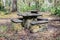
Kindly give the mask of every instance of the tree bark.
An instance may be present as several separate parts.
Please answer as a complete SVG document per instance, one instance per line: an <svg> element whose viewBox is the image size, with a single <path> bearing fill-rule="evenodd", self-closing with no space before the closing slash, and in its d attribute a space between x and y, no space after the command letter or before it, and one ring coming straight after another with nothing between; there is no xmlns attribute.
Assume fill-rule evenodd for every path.
<svg viewBox="0 0 60 40"><path fill-rule="evenodd" d="M17 11L17 0L13 0L12 5L12 9L13 13L15 11Z"/></svg>

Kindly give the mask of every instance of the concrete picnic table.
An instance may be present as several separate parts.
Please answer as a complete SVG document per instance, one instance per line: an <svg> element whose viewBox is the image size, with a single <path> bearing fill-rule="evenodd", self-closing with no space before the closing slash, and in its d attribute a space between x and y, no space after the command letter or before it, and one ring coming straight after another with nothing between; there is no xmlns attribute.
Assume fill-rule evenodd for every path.
<svg viewBox="0 0 60 40"><path fill-rule="evenodd" d="M23 27L24 27L25 29L29 29L30 30L31 27L33 27L34 25L37 25L40 26L41 24L45 24L48 23L48 19L47 18L44 19L44 18L41 18L39 16L42 16L42 14L40 14L40 12L38 12L37 11L35 12L35 11L33 11L31 12L31 11L30 12L20 13L18 12L18 14L17 14L19 16L19 18L15 19L12 20L12 22L14 22L14 23L21 23ZM22 16L20 17L20 16ZM21 18L22 17L22 18ZM38 17L39 17L39 18Z"/></svg>
<svg viewBox="0 0 60 40"><path fill-rule="evenodd" d="M20 13L16 14L19 16L22 16L23 18L23 24L25 28L29 28L31 22L34 21L38 21L36 20L38 16L43 16L41 14L37 13L26 12L22 14Z"/></svg>

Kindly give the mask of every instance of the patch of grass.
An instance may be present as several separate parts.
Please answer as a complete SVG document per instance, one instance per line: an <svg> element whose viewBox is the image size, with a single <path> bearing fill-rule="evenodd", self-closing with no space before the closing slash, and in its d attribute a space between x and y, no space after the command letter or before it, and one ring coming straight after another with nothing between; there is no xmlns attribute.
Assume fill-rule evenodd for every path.
<svg viewBox="0 0 60 40"><path fill-rule="evenodd" d="M30 31L33 32L38 32L40 28L41 27L37 25L33 25L32 27L31 25Z"/></svg>
<svg viewBox="0 0 60 40"><path fill-rule="evenodd" d="M5 13L0 11L1 15L0 13L0 18L17 18L18 17L16 12L14 12L10 14L5 15L3 14Z"/></svg>
<svg viewBox="0 0 60 40"><path fill-rule="evenodd" d="M21 24L22 23L12 23L13 25L12 29L15 31L21 31L23 28Z"/></svg>
<svg viewBox="0 0 60 40"><path fill-rule="evenodd" d="M0 32L4 32L7 31L7 26L0 26Z"/></svg>

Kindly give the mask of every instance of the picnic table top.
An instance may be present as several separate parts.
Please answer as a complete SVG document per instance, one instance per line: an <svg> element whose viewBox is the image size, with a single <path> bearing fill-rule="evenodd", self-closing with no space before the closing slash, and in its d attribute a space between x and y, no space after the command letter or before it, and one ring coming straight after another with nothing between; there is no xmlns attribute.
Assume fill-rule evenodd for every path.
<svg viewBox="0 0 60 40"><path fill-rule="evenodd" d="M41 14L37 13L26 12L24 13L19 13L16 15L21 16L43 16Z"/></svg>

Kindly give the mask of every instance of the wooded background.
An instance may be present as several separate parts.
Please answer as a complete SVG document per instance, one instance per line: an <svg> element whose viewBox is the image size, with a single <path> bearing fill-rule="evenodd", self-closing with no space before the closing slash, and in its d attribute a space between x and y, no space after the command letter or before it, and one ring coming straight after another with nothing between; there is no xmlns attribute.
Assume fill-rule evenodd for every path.
<svg viewBox="0 0 60 40"><path fill-rule="evenodd" d="M60 0L0 0L0 5L4 6L4 8L9 10L12 11L16 11L16 10L20 11L24 10L22 11L33 10L37 9L41 11L41 9L45 8L47 10L45 11L50 10L48 8L55 6L53 7L58 6L60 5Z"/></svg>

